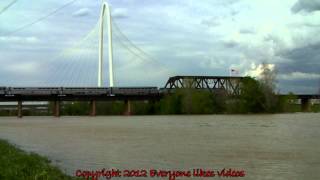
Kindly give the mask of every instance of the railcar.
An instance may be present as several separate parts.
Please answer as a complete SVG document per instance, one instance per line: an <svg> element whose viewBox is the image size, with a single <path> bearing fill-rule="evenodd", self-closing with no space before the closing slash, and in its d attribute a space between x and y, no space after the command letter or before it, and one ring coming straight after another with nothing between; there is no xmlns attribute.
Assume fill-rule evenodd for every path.
<svg viewBox="0 0 320 180"><path fill-rule="evenodd" d="M158 93L158 88L156 87L113 87L112 90L112 94L115 95L124 95L122 96L129 95L157 95Z"/></svg>
<svg viewBox="0 0 320 180"><path fill-rule="evenodd" d="M66 88L62 88L62 94L69 95L106 95L110 94L111 91L110 88L98 87L64 87Z"/></svg>
<svg viewBox="0 0 320 180"><path fill-rule="evenodd" d="M51 95L60 94L61 90L61 88L57 87L8 87L6 93L12 95Z"/></svg>
<svg viewBox="0 0 320 180"><path fill-rule="evenodd" d="M0 95L2 95L6 94L6 87L0 87Z"/></svg>

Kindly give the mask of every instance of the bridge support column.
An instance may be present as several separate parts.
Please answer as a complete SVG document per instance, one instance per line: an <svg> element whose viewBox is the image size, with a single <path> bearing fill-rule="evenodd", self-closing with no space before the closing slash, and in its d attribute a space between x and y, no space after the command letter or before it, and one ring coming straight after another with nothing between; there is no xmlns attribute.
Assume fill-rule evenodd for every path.
<svg viewBox="0 0 320 180"><path fill-rule="evenodd" d="M22 118L22 101L20 100L18 101L17 110L17 114L18 118Z"/></svg>
<svg viewBox="0 0 320 180"><path fill-rule="evenodd" d="M95 100L91 100L90 103L91 108L90 115L91 116L96 116L96 101Z"/></svg>
<svg viewBox="0 0 320 180"><path fill-rule="evenodd" d="M59 100L55 100L54 102L53 111L53 115L56 117L60 117L60 101Z"/></svg>
<svg viewBox="0 0 320 180"><path fill-rule="evenodd" d="M301 109L303 112L307 112L311 111L311 104L310 99L306 98L302 98L301 101Z"/></svg>
<svg viewBox="0 0 320 180"><path fill-rule="evenodd" d="M131 102L129 100L125 100L125 110L124 115L131 115Z"/></svg>

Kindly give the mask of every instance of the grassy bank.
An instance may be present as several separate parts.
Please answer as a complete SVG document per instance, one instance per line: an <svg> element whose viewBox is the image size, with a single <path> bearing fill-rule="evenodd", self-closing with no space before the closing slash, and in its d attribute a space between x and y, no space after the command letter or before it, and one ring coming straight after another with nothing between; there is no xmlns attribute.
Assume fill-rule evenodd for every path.
<svg viewBox="0 0 320 180"><path fill-rule="evenodd" d="M56 167L52 166L49 160L36 154L32 153L28 153L23 151L3 140L0 140L0 179L17 180L25 179L29 180L66 180L77 179L66 175Z"/></svg>

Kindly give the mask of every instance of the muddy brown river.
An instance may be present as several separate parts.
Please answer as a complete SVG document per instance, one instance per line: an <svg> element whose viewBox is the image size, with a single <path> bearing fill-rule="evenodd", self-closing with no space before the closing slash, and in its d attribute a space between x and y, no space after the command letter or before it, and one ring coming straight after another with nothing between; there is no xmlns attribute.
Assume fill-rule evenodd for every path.
<svg viewBox="0 0 320 180"><path fill-rule="evenodd" d="M257 180L261 179L294 180L308 179L313 180L320 179L320 113L298 113L296 114L262 115L215 115L193 116L112 116L90 117L24 117L20 119L13 117L0 117L0 138L5 139L25 150L35 152L48 158L65 172L71 175L75 174L77 170L99 170L103 169L138 170L147 170L151 169L185 171L199 169L219 171L223 168L241 170L245 171L245 177L231 178L208 177L203 179L248 179ZM140 178L136 177L126 178L112 178L115 179L169 179L167 178ZM197 177L182 177L177 179L202 179Z"/></svg>

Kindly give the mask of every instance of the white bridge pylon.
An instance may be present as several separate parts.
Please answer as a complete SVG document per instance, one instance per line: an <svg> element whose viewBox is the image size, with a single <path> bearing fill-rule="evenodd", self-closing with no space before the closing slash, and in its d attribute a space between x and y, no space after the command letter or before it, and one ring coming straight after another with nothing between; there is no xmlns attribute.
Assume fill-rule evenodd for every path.
<svg viewBox="0 0 320 180"><path fill-rule="evenodd" d="M98 73L98 87L102 87L103 85L103 72L104 74L103 68L104 50L103 52L104 45L103 47L104 39L104 32L105 14L107 17L108 39L108 47L109 71L109 86L112 87L114 86L113 71L113 56L112 37L112 31L111 14L110 7L108 3L107 2L103 2L101 11L100 20L100 28L99 47L99 54Z"/></svg>

